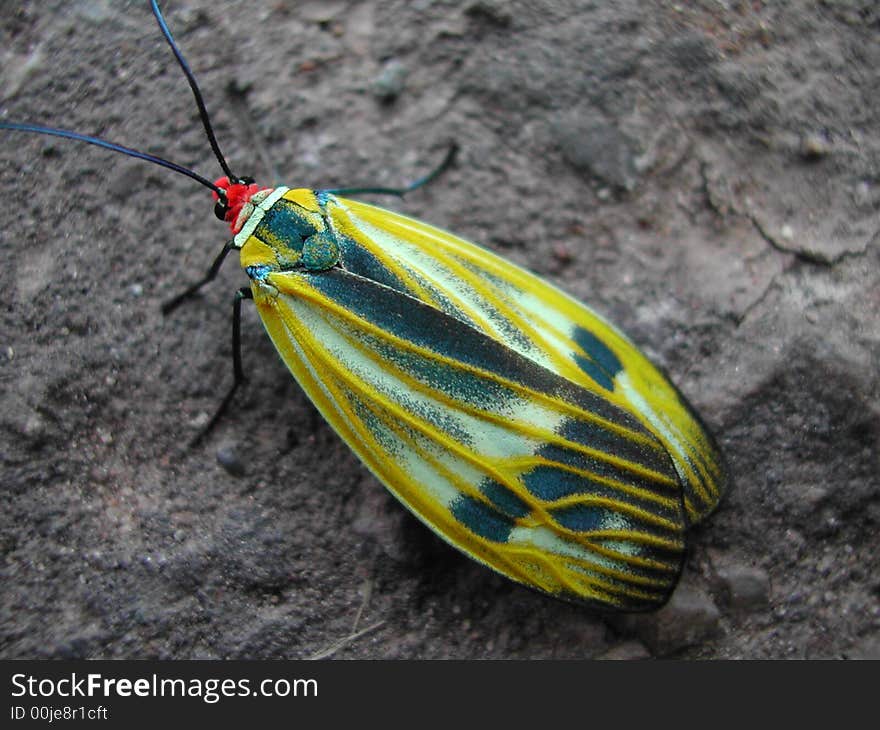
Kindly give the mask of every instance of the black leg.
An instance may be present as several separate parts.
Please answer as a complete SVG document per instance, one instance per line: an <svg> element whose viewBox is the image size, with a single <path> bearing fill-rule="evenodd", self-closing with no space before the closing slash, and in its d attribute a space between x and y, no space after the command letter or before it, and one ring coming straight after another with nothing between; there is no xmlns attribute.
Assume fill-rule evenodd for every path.
<svg viewBox="0 0 880 730"><path fill-rule="evenodd" d="M189 445L189 449L197 446L211 433L225 413L238 389L246 380L242 364L240 334L241 302L246 299L253 300L253 294L250 288L244 287L236 292L233 303L232 336L234 382L212 417L193 439Z"/></svg>
<svg viewBox="0 0 880 730"><path fill-rule="evenodd" d="M428 174L405 187L399 188L377 187L359 187L331 189L322 191L327 193L341 195L374 194L381 194L402 197L408 193L413 191L430 183L448 169L453 163L459 148L457 143L453 142L441 163Z"/></svg>
<svg viewBox="0 0 880 730"><path fill-rule="evenodd" d="M229 240L224 244L223 248L204 277L190 286L172 299L164 303L161 308L162 313L167 316L182 303L197 293L202 287L215 279L227 255L234 247L234 240Z"/></svg>

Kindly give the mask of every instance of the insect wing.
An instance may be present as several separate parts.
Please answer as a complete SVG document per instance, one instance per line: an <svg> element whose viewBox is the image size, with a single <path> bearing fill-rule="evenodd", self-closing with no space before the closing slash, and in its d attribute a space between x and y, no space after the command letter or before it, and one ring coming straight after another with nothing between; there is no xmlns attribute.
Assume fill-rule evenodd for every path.
<svg viewBox="0 0 880 730"><path fill-rule="evenodd" d="M639 421L599 396L541 366L467 324L408 295L340 268L318 273L302 271L274 272L254 286L255 300L267 330L286 364L322 414L389 490L443 538L471 556L510 577L558 596L627 609L648 608L664 601L677 580L684 547L684 524L678 479L664 448Z"/></svg>

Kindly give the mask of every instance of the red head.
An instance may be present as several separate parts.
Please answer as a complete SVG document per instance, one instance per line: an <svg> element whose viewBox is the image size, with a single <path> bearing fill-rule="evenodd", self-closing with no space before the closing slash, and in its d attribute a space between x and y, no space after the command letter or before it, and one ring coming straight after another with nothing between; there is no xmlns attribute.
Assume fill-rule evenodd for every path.
<svg viewBox="0 0 880 730"><path fill-rule="evenodd" d="M215 181L215 185L225 191L225 205L215 207L216 215L229 223L233 234L237 234L248 216L241 216L242 211L249 203L252 196L259 191L269 189L261 187L247 179L237 182L231 183L228 177L224 176ZM215 202L220 203L220 196L216 192L212 193Z"/></svg>

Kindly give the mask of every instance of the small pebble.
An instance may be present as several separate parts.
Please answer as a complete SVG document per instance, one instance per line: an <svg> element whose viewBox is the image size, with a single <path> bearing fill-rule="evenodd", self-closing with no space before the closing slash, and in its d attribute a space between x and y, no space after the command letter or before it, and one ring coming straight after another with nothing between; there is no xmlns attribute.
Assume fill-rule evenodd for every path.
<svg viewBox="0 0 880 730"><path fill-rule="evenodd" d="M718 568L716 572L721 583L730 606L735 609L740 610L753 611L768 608L770 600L770 582L767 573L760 568L741 564L729 564Z"/></svg>
<svg viewBox="0 0 880 730"><path fill-rule="evenodd" d="M476 21L501 28L510 26L513 20L513 16L505 3L498 0L477 0L465 8L465 14L470 18Z"/></svg>
<svg viewBox="0 0 880 730"><path fill-rule="evenodd" d="M241 477L245 475L246 471L244 465L233 447L227 446L219 447L216 453L217 462L232 476L237 477Z"/></svg>
<svg viewBox="0 0 880 730"><path fill-rule="evenodd" d="M871 186L865 181L861 181L856 184L853 195L854 201L859 206L869 205L871 202Z"/></svg>
<svg viewBox="0 0 880 730"><path fill-rule="evenodd" d="M37 441L43 438L46 432L46 424L42 417L37 413L33 411L28 417L25 422L22 430L24 435L30 439Z"/></svg>
<svg viewBox="0 0 880 730"><path fill-rule="evenodd" d="M404 89L408 71L406 67L398 60L392 59L386 63L382 70L373 83L373 94L383 103L390 103L397 99Z"/></svg>
<svg viewBox="0 0 880 730"><path fill-rule="evenodd" d="M567 265L571 263L573 259L573 255L571 250L565 243L558 243L553 246L552 253L557 262L562 265Z"/></svg>
<svg viewBox="0 0 880 730"><path fill-rule="evenodd" d="M802 137L800 147L800 153L803 158L807 160L817 160L826 156L830 153L831 149L830 143L826 136L818 133L808 133Z"/></svg>
<svg viewBox="0 0 880 730"><path fill-rule="evenodd" d="M591 176L606 184L601 187L629 191L634 189L638 180L638 174L635 164L637 142L625 134L614 124L600 118L569 115L560 118L553 124L553 133L562 155L571 166L580 173ZM600 199L604 199L603 193L599 193ZM611 190L604 194L610 197Z"/></svg>

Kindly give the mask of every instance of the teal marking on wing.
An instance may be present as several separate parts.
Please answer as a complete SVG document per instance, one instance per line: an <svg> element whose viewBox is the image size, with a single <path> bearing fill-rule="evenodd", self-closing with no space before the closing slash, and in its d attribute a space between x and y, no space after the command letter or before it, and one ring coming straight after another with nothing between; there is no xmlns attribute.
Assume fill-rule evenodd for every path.
<svg viewBox="0 0 880 730"><path fill-rule="evenodd" d="M403 371L425 384L442 383L447 393L456 400L476 406L488 408L498 407L512 397L511 389L503 384L487 380L451 364L439 360L426 358L422 355L406 351L383 339L374 337L364 333L359 338L382 357Z"/></svg>
<svg viewBox="0 0 880 730"><path fill-rule="evenodd" d="M405 287L398 277L367 249L352 238L337 233L336 238L340 248L340 260L347 271L398 291L405 291Z"/></svg>
<svg viewBox="0 0 880 730"><path fill-rule="evenodd" d="M472 532L488 540L499 543L503 543L507 541L514 526L514 522L488 505L468 495L462 495L455 499L450 508L453 515L459 522Z"/></svg>
<svg viewBox="0 0 880 730"><path fill-rule="evenodd" d="M582 532L598 530L602 529L605 523L613 519L614 514L603 508L583 505L571 505L551 510L551 514L558 523L567 529Z"/></svg>
<svg viewBox="0 0 880 730"><path fill-rule="evenodd" d="M529 514L530 510L529 506L522 501L516 494L507 487L491 479L484 479L479 485L480 490L492 503L496 508L509 517L516 518L520 518Z"/></svg>
<svg viewBox="0 0 880 730"><path fill-rule="evenodd" d="M541 500L551 502L574 495L590 495L617 498L616 492L607 485L579 474L552 466L538 466L523 474L522 480L530 493Z"/></svg>
<svg viewBox="0 0 880 730"><path fill-rule="evenodd" d="M582 327L577 326L573 334L574 341L612 378L622 369L622 365L616 355L598 338L592 333Z"/></svg>
<svg viewBox="0 0 880 730"><path fill-rule="evenodd" d="M601 387L609 391L613 391L614 387L613 380L608 377L607 373L603 370L594 362L576 353L573 359L578 366L595 382Z"/></svg>
<svg viewBox="0 0 880 730"><path fill-rule="evenodd" d="M573 341L584 350L588 358L575 353L574 358L577 365L599 385L607 390L612 391L614 387L613 377L623 368L616 355L599 339L583 327L576 326L573 333Z"/></svg>

